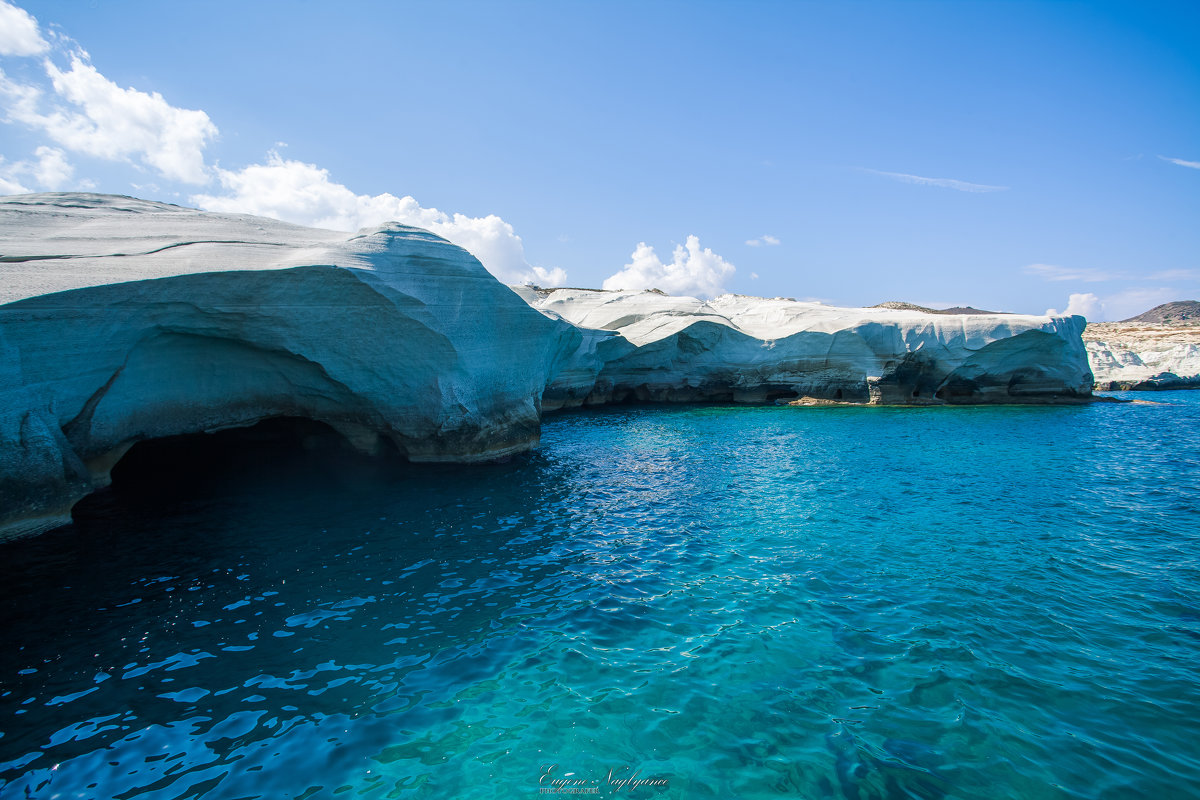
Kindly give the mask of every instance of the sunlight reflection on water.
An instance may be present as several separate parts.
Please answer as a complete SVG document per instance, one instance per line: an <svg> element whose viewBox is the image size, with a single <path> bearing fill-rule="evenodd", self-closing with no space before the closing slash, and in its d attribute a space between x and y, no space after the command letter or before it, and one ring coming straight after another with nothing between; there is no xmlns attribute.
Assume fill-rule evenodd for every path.
<svg viewBox="0 0 1200 800"><path fill-rule="evenodd" d="M642 797L1084 797L1187 796L1200 781L1194 720L1200 718L1197 489L1200 485L1200 393L1163 393L1168 406L901 409L625 408L550 417L539 452L506 465L463 467L348 466L334 474L299 459L243 470L161 502L110 498L74 526L3 547L5 652L0 659L0 774L2 797L502 797L534 796L548 764L591 781L623 769L668 782L635 790Z"/></svg>

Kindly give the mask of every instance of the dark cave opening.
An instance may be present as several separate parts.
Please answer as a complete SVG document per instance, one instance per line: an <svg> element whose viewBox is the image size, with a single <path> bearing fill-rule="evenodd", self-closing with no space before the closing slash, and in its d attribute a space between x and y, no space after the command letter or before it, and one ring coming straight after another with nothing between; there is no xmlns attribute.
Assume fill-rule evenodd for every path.
<svg viewBox="0 0 1200 800"><path fill-rule="evenodd" d="M220 496L233 486L269 477L301 486L309 482L345 481L386 471L407 463L386 438L384 454L370 457L355 449L340 433L327 424L304 418L285 417L268 419L248 427L151 439L135 443L111 470L111 485L84 498L71 510L74 518L110 514L115 507L154 507L185 502L194 498Z"/></svg>

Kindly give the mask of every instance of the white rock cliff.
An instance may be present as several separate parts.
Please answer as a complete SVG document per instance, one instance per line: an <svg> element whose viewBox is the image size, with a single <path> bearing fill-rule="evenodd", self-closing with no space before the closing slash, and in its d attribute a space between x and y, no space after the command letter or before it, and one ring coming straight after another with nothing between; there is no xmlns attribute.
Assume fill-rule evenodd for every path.
<svg viewBox="0 0 1200 800"><path fill-rule="evenodd" d="M127 198L81 194L15 196L0 201L0 526L13 531L64 523L75 500L107 481L112 464L138 440L251 425L266 418L295 416L327 423L364 451L392 447L414 461L491 459L527 449L538 441L541 394L561 348L574 349L582 336L570 326L534 313L465 251L424 230L393 224L348 235L246 216L213 214Z"/></svg>
<svg viewBox="0 0 1200 800"><path fill-rule="evenodd" d="M912 404L1081 401L1090 395L1092 380L1081 339L1082 317L959 316L890 309L855 309L727 295L708 302L658 293L508 288L497 282L469 253L424 230L392 224L350 235L246 216L208 213L130 198L87 194L44 194L0 198L0 534L38 530L68 521L73 503L108 480L113 465L138 441L252 425L268 418L297 417L326 423L362 451L394 450L413 461L492 460L536 445L542 409L627 401L835 402Z"/></svg>
<svg viewBox="0 0 1200 800"><path fill-rule="evenodd" d="M547 291L516 288L533 307L582 327L586 334L579 348L548 386L543 402L546 408L628 400L769 402L801 399L896 404L1072 402L1090 396L1092 378L1080 336L1085 324L1083 317L1018 316L1005 314L947 315L881 308L839 308L790 300L724 295L708 302L653 292L613 292L566 289Z"/></svg>
<svg viewBox="0 0 1200 800"><path fill-rule="evenodd" d="M1126 322L1089 324L1084 334L1089 360L1095 379L1095 388L1101 390L1200 388L1200 325L1190 323L1160 324L1128 321Z"/></svg>

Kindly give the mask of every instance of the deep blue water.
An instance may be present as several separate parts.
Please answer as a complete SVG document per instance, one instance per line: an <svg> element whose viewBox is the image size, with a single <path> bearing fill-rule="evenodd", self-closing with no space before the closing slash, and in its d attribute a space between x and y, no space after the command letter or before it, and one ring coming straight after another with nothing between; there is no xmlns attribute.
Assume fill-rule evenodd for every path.
<svg viewBox="0 0 1200 800"><path fill-rule="evenodd" d="M283 457L234 462L212 480L156 489L151 498L100 497L75 526L0 546L0 798L533 798L546 771L613 795L608 775L666 781L617 794L633 798L1200 798L1200 391L1138 395L1167 405L970 408L635 407L550 416L539 452L504 465L418 468Z"/></svg>

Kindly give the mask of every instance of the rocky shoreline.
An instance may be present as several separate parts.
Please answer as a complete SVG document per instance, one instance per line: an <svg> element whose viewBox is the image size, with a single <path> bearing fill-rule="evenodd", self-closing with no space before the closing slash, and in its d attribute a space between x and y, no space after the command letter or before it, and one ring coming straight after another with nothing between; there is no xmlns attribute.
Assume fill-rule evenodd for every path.
<svg viewBox="0 0 1200 800"><path fill-rule="evenodd" d="M305 228L264 218L211 213L112 195L54 193L0 199L0 532L40 530L67 522L74 502L109 481L114 466L140 442L247 427L272 419L310 420L328 426L360 452L396 454L411 461L478 461L506 457L537 445L542 411L623 402L785 403L810 398L831 403L910 405L1086 402L1093 382L1082 340L1084 318L930 312L905 308L840 308L791 300L725 295L708 301L659 293L504 287L470 253L427 231L393 223L351 234Z"/></svg>
<svg viewBox="0 0 1200 800"><path fill-rule="evenodd" d="M1133 320L1122 322L1089 323L1082 334L1094 378L1094 390L1101 391L1159 390L1200 388L1200 323L1193 320L1157 323Z"/></svg>
<svg viewBox="0 0 1200 800"><path fill-rule="evenodd" d="M981 313L945 315L895 308L842 308L787 299L724 295L707 301L658 293L563 289L548 291L513 286L536 310L570 323L583 332L584 340L549 381L543 399L543 409L625 402L787 402L805 397L856 404L905 405L1032 403L1090 397L1091 379L1080 337L1085 321L1080 317L1046 317Z"/></svg>

